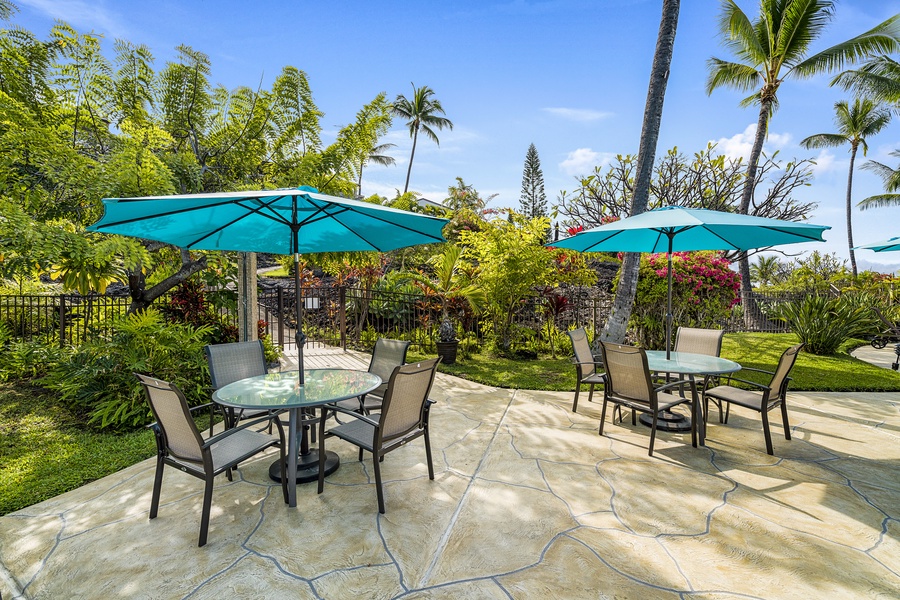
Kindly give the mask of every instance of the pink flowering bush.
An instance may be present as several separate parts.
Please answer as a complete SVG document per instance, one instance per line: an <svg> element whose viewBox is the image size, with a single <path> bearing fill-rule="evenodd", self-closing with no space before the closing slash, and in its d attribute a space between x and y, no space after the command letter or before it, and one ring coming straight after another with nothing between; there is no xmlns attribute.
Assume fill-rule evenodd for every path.
<svg viewBox="0 0 900 600"><path fill-rule="evenodd" d="M733 306L739 302L740 275L729 268L729 262L717 252L679 252L673 254L673 339L678 326L717 328ZM630 325L634 330L639 344L646 349L663 349L665 342L665 319L667 295L667 254L642 255L635 303L631 317Z"/></svg>

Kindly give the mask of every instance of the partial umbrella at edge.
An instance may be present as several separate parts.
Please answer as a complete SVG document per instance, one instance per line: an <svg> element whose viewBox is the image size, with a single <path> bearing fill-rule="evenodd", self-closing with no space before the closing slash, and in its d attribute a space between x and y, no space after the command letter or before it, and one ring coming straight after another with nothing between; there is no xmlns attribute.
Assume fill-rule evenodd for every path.
<svg viewBox="0 0 900 600"><path fill-rule="evenodd" d="M301 385L303 381L303 353L302 310L300 294L299 254L350 251L373 251L384 252L415 245L446 241L441 232L448 220L373 204L321 194L314 188L304 186L296 189L289 189L104 199L104 216L87 231L112 233L162 242L186 249L293 254L295 265L298 358Z"/></svg>
<svg viewBox="0 0 900 600"><path fill-rule="evenodd" d="M864 249L872 250L876 252L885 252L900 251L900 237L893 237L886 240L872 243L855 247L853 250Z"/></svg>
<svg viewBox="0 0 900 600"><path fill-rule="evenodd" d="M669 358L672 321L672 274L671 257L673 252L710 250L743 251L799 242L823 241L823 232L831 227L710 210L666 206L580 232L569 238L548 244L548 246L587 252L617 252L668 253L668 286L666 328L666 351Z"/></svg>

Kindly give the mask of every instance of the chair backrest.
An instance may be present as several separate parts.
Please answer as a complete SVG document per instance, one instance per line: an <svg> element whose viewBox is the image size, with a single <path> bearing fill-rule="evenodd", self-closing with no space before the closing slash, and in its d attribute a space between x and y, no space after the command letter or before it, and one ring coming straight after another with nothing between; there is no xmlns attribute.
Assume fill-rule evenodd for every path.
<svg viewBox="0 0 900 600"><path fill-rule="evenodd" d="M409 432L422 427L425 403L433 383L440 357L425 361L396 367L388 380L388 387L384 397L380 420L381 438L385 441L402 436Z"/></svg>
<svg viewBox="0 0 900 600"><path fill-rule="evenodd" d="M796 361L796 358L804 344L798 344L787 349L782 353L769 386L772 391L782 397L786 392L789 374Z"/></svg>
<svg viewBox="0 0 900 600"><path fill-rule="evenodd" d="M604 365L606 369L606 392L612 396L648 404L655 409L656 395L651 379L646 352L640 348L605 342L601 342L601 347Z"/></svg>
<svg viewBox="0 0 900 600"><path fill-rule="evenodd" d="M718 357L720 354L724 330L708 329L685 327L679 327L677 331L674 349L675 352L685 352Z"/></svg>
<svg viewBox="0 0 900 600"><path fill-rule="evenodd" d="M408 349L410 345L410 341L396 340L385 338L378 338L375 345L369 367L368 372L378 375L384 382L388 381L396 367L405 364Z"/></svg>
<svg viewBox="0 0 900 600"><path fill-rule="evenodd" d="M583 377L587 377L595 372L594 359L585 328L578 328L567 332L572 342L575 361L581 365L581 372Z"/></svg>
<svg viewBox="0 0 900 600"><path fill-rule="evenodd" d="M261 340L209 345L204 348L208 363L213 389L217 389L236 381L254 376L266 374L267 370L264 350Z"/></svg>
<svg viewBox="0 0 900 600"><path fill-rule="evenodd" d="M173 456L185 460L202 463L203 459L201 447L204 442L191 416L186 398L178 387L168 382L144 375L135 374L142 383L153 414L160 429L164 445Z"/></svg>

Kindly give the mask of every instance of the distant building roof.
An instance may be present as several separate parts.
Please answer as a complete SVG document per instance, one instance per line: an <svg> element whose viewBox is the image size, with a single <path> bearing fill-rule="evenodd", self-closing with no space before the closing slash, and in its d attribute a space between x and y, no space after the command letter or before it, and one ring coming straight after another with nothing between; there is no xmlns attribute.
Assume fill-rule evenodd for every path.
<svg viewBox="0 0 900 600"><path fill-rule="evenodd" d="M425 208L429 207L434 208L442 209L447 208L441 203L435 202L426 198L417 198L417 204L422 207Z"/></svg>

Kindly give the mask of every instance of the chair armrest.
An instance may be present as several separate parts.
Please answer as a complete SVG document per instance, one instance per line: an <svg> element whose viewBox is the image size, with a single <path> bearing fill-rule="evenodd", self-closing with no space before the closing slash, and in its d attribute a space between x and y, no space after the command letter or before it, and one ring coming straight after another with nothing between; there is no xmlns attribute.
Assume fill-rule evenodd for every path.
<svg viewBox="0 0 900 600"><path fill-rule="evenodd" d="M668 389L676 388L680 388L686 385L691 385L693 388L695 384L689 380L676 380L654 388L656 392L664 391Z"/></svg>
<svg viewBox="0 0 900 600"><path fill-rule="evenodd" d="M279 419L275 418L278 415L269 415L255 419L250 420L232 428L228 429L221 433L207 439L201 447L204 451L213 444L219 441L246 429L264 422L268 422L275 421L283 441L283 430Z"/></svg>
<svg viewBox="0 0 900 600"><path fill-rule="evenodd" d="M770 390L770 387L767 385L740 378L728 376L727 381L729 383L735 381L740 382L747 385L753 386L762 390Z"/></svg>
<svg viewBox="0 0 900 600"><path fill-rule="evenodd" d="M345 414L361 420L373 426L378 426L379 422L372 419L368 416L359 413L333 404L328 404L321 407L325 410Z"/></svg>

